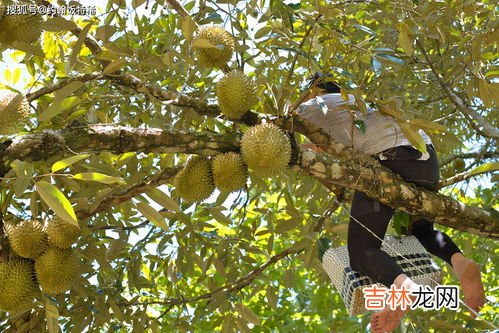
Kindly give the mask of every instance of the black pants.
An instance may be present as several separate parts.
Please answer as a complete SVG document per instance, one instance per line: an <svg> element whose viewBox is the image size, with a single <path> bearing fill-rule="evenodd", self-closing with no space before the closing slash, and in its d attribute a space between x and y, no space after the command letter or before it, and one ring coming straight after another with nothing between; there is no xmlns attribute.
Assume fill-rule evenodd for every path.
<svg viewBox="0 0 499 333"><path fill-rule="evenodd" d="M404 272L389 255L380 249L382 242L353 219L356 219L368 228L379 238L383 239L390 220L394 213L393 209L368 196L361 192L355 191L351 209L351 217L348 232L348 248L351 267L356 270L389 287L398 275ZM439 178L439 171L437 157L432 145L428 145L427 150L431 157L427 160L417 160L422 154L411 146L402 146L393 148L382 153L387 159L379 162L398 174L405 180L430 190L434 190ZM434 229L433 223L424 219L413 222L412 233L429 252L441 258L449 263L453 254L460 252L458 248L448 235Z"/></svg>

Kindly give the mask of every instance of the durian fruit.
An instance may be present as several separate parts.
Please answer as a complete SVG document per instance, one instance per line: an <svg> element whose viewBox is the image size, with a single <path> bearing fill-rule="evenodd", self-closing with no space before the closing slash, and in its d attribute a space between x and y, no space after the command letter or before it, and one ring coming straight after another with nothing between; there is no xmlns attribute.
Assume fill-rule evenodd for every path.
<svg viewBox="0 0 499 333"><path fill-rule="evenodd" d="M49 244L56 247L63 249L70 248L77 240L80 234L80 229L74 225L67 222L58 217L56 217L47 222L47 232Z"/></svg>
<svg viewBox="0 0 499 333"><path fill-rule="evenodd" d="M12 313L16 313L30 309L33 305L35 297L39 294L39 289L35 278L32 261L24 259L16 258L6 262L0 263L0 310Z"/></svg>
<svg viewBox="0 0 499 333"><path fill-rule="evenodd" d="M267 177L273 176L285 170L290 161L291 155L291 145L289 140L285 133L279 128L272 124L261 124L250 128L242 137L241 146L241 151L244 161L256 176Z"/></svg>
<svg viewBox="0 0 499 333"><path fill-rule="evenodd" d="M29 104L25 97L23 95L14 93L10 93L0 99L0 135L8 135L15 134L23 129L24 125L28 122L30 109Z"/></svg>
<svg viewBox="0 0 499 333"><path fill-rule="evenodd" d="M256 91L256 85L251 79L242 72L237 70L234 70L229 73L218 82L216 86L216 93L221 111L228 119L239 119L257 102Z"/></svg>
<svg viewBox="0 0 499 333"><path fill-rule="evenodd" d="M215 186L223 192L231 192L239 190L245 186L247 178L247 168L242 159L241 155L233 152L227 152L229 153L220 154L215 156L212 163L213 177Z"/></svg>
<svg viewBox="0 0 499 333"><path fill-rule="evenodd" d="M26 258L34 259L44 252L48 245L47 236L43 228L43 224L37 221L22 221L21 223L15 224L6 224L5 229L10 245L10 246L15 253L21 257Z"/></svg>
<svg viewBox="0 0 499 333"><path fill-rule="evenodd" d="M0 20L0 43L10 44L13 42L17 42L34 43L39 39L42 31L42 26L43 20L41 15L24 14L20 15L7 15L5 8L8 5L6 1L1 1L4 6L4 15ZM26 2L20 2L16 5L30 5Z"/></svg>
<svg viewBox="0 0 499 333"><path fill-rule="evenodd" d="M35 266L36 276L43 292L52 295L56 295L64 292L70 289L71 282L77 273L78 269L78 260L74 252L70 249L61 249L54 247L49 247L45 253L44 253L35 260Z"/></svg>
<svg viewBox="0 0 499 333"><path fill-rule="evenodd" d="M213 68L211 67L223 68L231 58L234 50L234 38L229 32L218 26L208 26L201 28L193 40L193 45L196 49L200 66Z"/></svg>
<svg viewBox="0 0 499 333"><path fill-rule="evenodd" d="M210 196L214 190L213 175L212 173L210 160L206 157L202 156L196 156L189 160L183 170L178 173L174 180L174 184L180 197L189 202L195 202L202 201Z"/></svg>

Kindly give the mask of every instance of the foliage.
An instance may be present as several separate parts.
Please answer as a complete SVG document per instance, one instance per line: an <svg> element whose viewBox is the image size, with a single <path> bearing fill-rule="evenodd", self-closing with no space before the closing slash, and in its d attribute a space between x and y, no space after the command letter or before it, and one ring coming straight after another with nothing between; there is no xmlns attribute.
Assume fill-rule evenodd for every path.
<svg viewBox="0 0 499 333"><path fill-rule="evenodd" d="M471 177L445 188L443 192L467 204L497 210L498 184L482 173L497 169L497 108L499 94L497 60L497 24L493 1L346 1L342 2L262 0L189 1L179 4L173 1L109 0L98 16L46 17L41 41L31 45L2 45L3 77L0 88L26 94L64 82L57 90L33 96L31 120L25 129L32 133L81 126L91 123L114 123L130 127L241 135L248 126L208 114L209 107L184 102L186 97L198 103L216 103L215 87L224 71L200 67L191 43L198 27L218 24L235 36L235 53L228 67L243 71L256 82L258 102L251 110L268 119L287 115L300 93L305 77L316 71L331 72L346 93L354 94L360 111L372 105L397 119L416 146L419 141L417 130L423 128L431 135L439 151L444 179L471 171ZM184 164L188 156L181 150L158 153L134 151L116 154L90 146L85 150L34 161L15 160L2 181L0 207L5 220L53 218L54 214L73 224L77 218L82 232L76 248L83 264L70 292L56 297L40 296L31 312L14 317L0 312L1 332L56 331L58 324L64 332L295 332L366 332L370 314L349 318L341 299L322 270L317 255L318 238L331 237L333 246L345 244L348 205L335 206L334 197L323 185L292 170L268 180L251 176L246 189L230 195L217 192L204 202L190 205L180 199L170 181L162 181L165 171ZM445 228L468 256L481 263L489 304L482 310L483 318L497 325L498 296L497 241ZM463 309L457 312L413 311L404 322L400 331L441 332L478 331L491 328L482 321L472 321ZM120 78L125 72L163 91L165 99ZM102 51L95 51L84 37L95 38ZM457 284L452 275L443 282ZM466 165L452 162L461 158Z"/></svg>

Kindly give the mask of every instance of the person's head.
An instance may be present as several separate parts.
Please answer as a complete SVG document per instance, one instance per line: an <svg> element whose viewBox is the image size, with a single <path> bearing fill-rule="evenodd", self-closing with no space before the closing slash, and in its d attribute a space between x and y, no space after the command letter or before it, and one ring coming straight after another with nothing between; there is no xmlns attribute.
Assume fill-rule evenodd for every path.
<svg viewBox="0 0 499 333"><path fill-rule="evenodd" d="M333 76L330 74L320 72L316 72L312 76L308 78L308 82L307 87L310 91L310 89L314 90L314 87L318 92L327 93L340 93L340 88L333 79Z"/></svg>

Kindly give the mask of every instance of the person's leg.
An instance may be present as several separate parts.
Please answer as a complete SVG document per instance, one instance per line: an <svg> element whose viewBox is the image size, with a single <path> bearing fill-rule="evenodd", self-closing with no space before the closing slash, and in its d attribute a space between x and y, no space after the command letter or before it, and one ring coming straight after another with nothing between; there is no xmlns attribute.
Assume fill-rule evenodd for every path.
<svg viewBox="0 0 499 333"><path fill-rule="evenodd" d="M396 277L404 272L388 254L380 249L388 224L393 214L393 209L374 200L368 197L364 193L355 191L351 207L351 216L348 228L348 237L347 244L350 260L351 269L361 272L376 281L384 284L389 287Z"/></svg>
<svg viewBox="0 0 499 333"><path fill-rule="evenodd" d="M418 285L411 280L396 263L394 259L385 252L380 249L389 222L393 214L393 209L387 206L382 204L377 200L371 199L361 192L355 192L351 209L351 217L348 232L348 246L351 268L368 276L377 282L380 282L389 287L393 284L398 288L404 287L408 290L417 290ZM404 315L409 309L402 310L398 309L392 311L389 309L373 314L371 318L371 328L374 333L383 332L381 333L390 332L396 328Z"/></svg>
<svg viewBox="0 0 499 333"><path fill-rule="evenodd" d="M434 224L426 220L415 221L412 228L413 234L428 251L449 263L453 268L460 281L464 296L465 303L477 312L482 307L485 301L485 297L479 267L476 263L469 259L465 258L457 246L448 235L440 231L434 229ZM403 160L383 161L381 163L400 175L405 180L430 190L434 191L439 179L438 162L435 152L432 147L429 147L430 158L426 161Z"/></svg>

